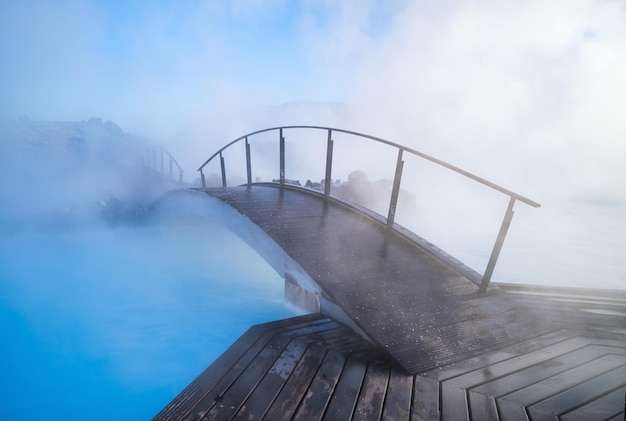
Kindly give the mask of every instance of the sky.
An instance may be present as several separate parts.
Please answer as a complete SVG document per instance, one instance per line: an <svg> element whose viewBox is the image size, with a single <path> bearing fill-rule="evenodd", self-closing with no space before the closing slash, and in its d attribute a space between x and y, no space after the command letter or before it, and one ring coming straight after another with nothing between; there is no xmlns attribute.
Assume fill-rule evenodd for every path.
<svg viewBox="0 0 626 421"><path fill-rule="evenodd" d="M365 34L380 31L381 19L373 19L373 10L385 12L386 6L355 2L336 5L331 2L249 1L145 1L125 2L72 0L51 3L46 1L2 2L2 54L5 58L2 73L3 87L12 93L3 103L4 113L34 115L43 118L78 119L91 112L133 128L149 123L158 125L160 130L177 130L191 119L204 117L210 111L234 104L279 104L294 100L346 100L347 92L341 85L355 55L360 54L354 46ZM340 43L329 48L339 27L346 19L349 26ZM346 69L339 78L335 71L344 65Z"/></svg>
<svg viewBox="0 0 626 421"><path fill-rule="evenodd" d="M563 200L626 204L626 31L626 1L614 0L495 1L447 0L438 2L365 0L212 0L180 1L28 0L20 1L0 0L0 118L27 116L36 120L83 120L94 116L113 121L126 131L163 143L184 167L186 180L191 181L199 164L221 146L247 132L277 125L303 124L336 126L385 138L428 153L538 201L554 216L576 211L562 206ZM598 227L586 227L606 215L586 215L573 218L582 230L626 232L623 218ZM342 104L342 113L331 112L323 104ZM320 107L289 107L301 103L320 103Z"/></svg>
<svg viewBox="0 0 626 421"><path fill-rule="evenodd" d="M271 0L140 1L64 0L56 2L0 0L0 91L0 116L52 120L83 120L93 116L114 121L127 131L164 141L213 131L230 138L264 127L267 123L334 124L409 144L473 170L496 173L502 165L478 157L493 155L520 162L514 168L532 180L513 180L526 185L556 178L561 183L560 173L590 191L616 191L626 179L626 119L621 117L626 101L626 2L613 0L539 1L512 2L452 0L434 3L405 1L349 0L339 2ZM295 101L337 102L350 105L350 118L339 121L320 116L258 117L258 107L274 107ZM539 167L533 176L528 167Z"/></svg>

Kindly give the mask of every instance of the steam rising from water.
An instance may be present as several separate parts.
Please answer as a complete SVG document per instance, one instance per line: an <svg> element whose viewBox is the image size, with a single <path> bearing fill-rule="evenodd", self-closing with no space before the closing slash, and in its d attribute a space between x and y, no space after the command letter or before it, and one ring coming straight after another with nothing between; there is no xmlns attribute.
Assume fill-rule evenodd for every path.
<svg viewBox="0 0 626 421"><path fill-rule="evenodd" d="M50 412L48 418L61 420L87 418L97 420L125 420L148 419L154 415L253 324L291 316L283 304L283 282L248 246L221 227L202 219L189 220L161 217L159 224L141 227L86 226L76 230L34 231L0 235L0 317L5 338L0 370L3 374L0 380L4 417L10 419L31 419L23 401L37 395L39 403Z"/></svg>
<svg viewBox="0 0 626 421"><path fill-rule="evenodd" d="M532 211L519 204L502 259L517 262L512 250L531 250L546 261L539 265L530 258L519 271L510 271L500 280L571 284L569 272L554 272L554 265L564 269L574 262L586 262L583 279L573 284L618 287L625 277L623 263L604 260L624 245L610 233L623 231L626 172L626 124L619 111L626 108L626 13L620 1L532 1L517 3L448 1L433 6L412 2L351 1L333 2L199 2L182 6L151 5L117 8L90 1L76 0L53 6L41 1L5 3L0 10L0 45L5 65L0 72L3 95L0 112L7 116L29 115L33 119L80 120L89 115L104 115L130 131L161 140L183 165L188 180L193 180L197 166L220 146L245 132L288 123L338 126L387 138L436 156L540 202L544 207ZM471 261L475 249L489 249L500 219L499 211L472 207L489 199L470 199L458 188L439 194L449 183L426 171L406 175L402 188L415 195L420 207L404 217L407 225L422 223L421 232L441 233L432 241ZM438 199L440 209L467 211L451 215L452 221L467 220L466 226L488 226L484 240L453 239L458 229L440 211L426 209L432 198ZM360 164L338 169L335 178L345 179L353 170L364 170L372 182L390 176L371 173L376 166ZM2 186L24 199L32 183L17 181ZM106 183L112 176L86 182L79 195L86 198L92 185ZM605 281L601 268L617 267L616 275ZM376 153L362 152L363 161L377 162ZM481 270L485 256L481 250L476 269ZM306 178L323 178L322 170Z"/></svg>

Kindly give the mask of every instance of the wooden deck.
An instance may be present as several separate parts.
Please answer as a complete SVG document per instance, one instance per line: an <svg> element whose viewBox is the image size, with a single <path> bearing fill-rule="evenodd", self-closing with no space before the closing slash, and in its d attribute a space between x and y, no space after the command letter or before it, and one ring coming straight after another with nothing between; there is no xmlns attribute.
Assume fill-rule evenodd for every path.
<svg viewBox="0 0 626 421"><path fill-rule="evenodd" d="M248 332L156 416L156 420L191 419L354 420L470 420L624 420L626 377L626 292L604 294L514 285L491 286L486 294L476 295L477 287L451 266L358 213L316 197L284 189L257 186L252 188L217 189L206 192L226 202L257 224L312 276L330 300L338 304L373 342L369 343L351 329L328 316L313 314L252 327Z"/></svg>
<svg viewBox="0 0 626 421"><path fill-rule="evenodd" d="M385 353L378 350L348 328L320 313L254 326L247 332L158 415L154 420L224 420L237 419L260 420L509 420L623 420L626 376L626 334L600 336L596 333L587 335L558 330L471 358L416 375L409 375Z"/></svg>

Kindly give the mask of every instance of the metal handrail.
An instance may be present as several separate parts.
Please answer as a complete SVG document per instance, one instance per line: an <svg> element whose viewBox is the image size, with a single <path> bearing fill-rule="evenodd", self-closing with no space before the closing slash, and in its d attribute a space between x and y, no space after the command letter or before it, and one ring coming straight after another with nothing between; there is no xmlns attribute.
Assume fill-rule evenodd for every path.
<svg viewBox="0 0 626 421"><path fill-rule="evenodd" d="M208 158L198 169L201 175L202 185L206 189L206 184L203 170L206 165L219 155L220 159L222 185L226 187L226 175L223 151L236 143L245 140L246 150L247 178L247 184L251 186L251 160L249 138L258 134L279 130L280 154L280 185L285 184L285 139L282 132L287 129L307 129L326 130L328 134L324 193L325 197L330 197L333 149L333 143L332 136L333 132L342 133L364 138L388 145L398 149L398 153L395 173L387 219L387 226L392 229L394 223L401 179L404 163L402 154L407 153L420 157L464 176L490 188L504 194L510 198L509 203L488 263L479 286L479 292L485 292L488 286L514 213L513 209L515 202L519 201L535 208L541 207L539 203L458 167L406 146L375 136L343 129L319 126L297 125L293 126L282 126L263 129L248 133L231 141Z"/></svg>
<svg viewBox="0 0 626 421"><path fill-rule="evenodd" d="M166 156L169 161L169 178L181 184L183 183L183 170L171 153L161 146L149 146L145 152L145 158L144 165L148 168L160 173L161 174L165 174L164 167ZM176 180L173 174L173 167L176 166L178 170L178 180ZM160 169L157 163L157 154L160 155Z"/></svg>

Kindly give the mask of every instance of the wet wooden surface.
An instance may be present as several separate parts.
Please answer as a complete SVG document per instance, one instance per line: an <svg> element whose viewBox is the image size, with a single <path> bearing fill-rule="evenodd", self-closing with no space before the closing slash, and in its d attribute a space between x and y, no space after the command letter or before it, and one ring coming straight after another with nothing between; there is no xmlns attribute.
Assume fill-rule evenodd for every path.
<svg viewBox="0 0 626 421"><path fill-rule="evenodd" d="M270 188L250 189L219 189L209 192L235 207L259 225L293 257L375 342L370 344L347 327L329 317L317 313L253 327L155 417L159 420L199 419L336 420L458 420L624 420L626 380L626 291L600 292L517 285L494 286L485 295L477 295L475 286L446 266L354 212L302 194Z"/></svg>
<svg viewBox="0 0 626 421"><path fill-rule="evenodd" d="M252 327L225 353L156 416L155 420L225 420L236 419L259 420L524 420L594 420L623 419L626 375L626 334L620 339L598 337L597 331L589 337L564 330L552 332L416 375L407 374L395 361L345 326L324 315L312 314Z"/></svg>
<svg viewBox="0 0 626 421"><path fill-rule="evenodd" d="M387 352L408 372L413 374L431 369L443 364L463 359L554 329L551 324L533 316L513 297L493 287L485 294L477 295L477 286L420 248L410 244L381 225L344 206L326 201L319 197L292 190L261 186L205 190L206 193L227 203L249 218L260 227L315 280L332 302L340 306L355 323L366 332L376 345Z"/></svg>

